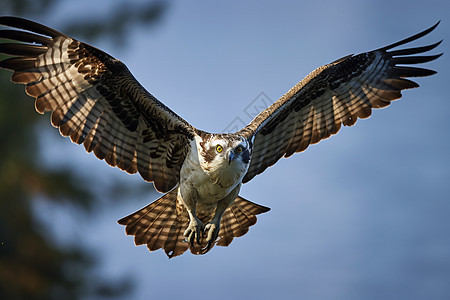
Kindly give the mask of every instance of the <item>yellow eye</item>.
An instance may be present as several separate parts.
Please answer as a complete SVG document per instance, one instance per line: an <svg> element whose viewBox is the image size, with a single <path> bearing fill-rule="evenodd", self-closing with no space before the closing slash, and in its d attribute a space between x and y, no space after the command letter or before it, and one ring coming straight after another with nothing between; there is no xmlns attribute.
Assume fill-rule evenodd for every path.
<svg viewBox="0 0 450 300"><path fill-rule="evenodd" d="M216 147L216 151L219 153L221 153L223 151L223 147L221 145L217 145Z"/></svg>
<svg viewBox="0 0 450 300"><path fill-rule="evenodd" d="M241 153L243 150L244 149L240 146L239 145L236 149L237 154L238 153Z"/></svg>

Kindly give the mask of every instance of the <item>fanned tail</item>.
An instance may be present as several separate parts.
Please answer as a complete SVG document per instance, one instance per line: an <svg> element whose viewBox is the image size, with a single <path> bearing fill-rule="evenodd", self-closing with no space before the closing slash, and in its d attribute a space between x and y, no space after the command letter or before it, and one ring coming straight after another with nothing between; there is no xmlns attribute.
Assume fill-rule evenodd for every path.
<svg viewBox="0 0 450 300"><path fill-rule="evenodd" d="M183 254L189 248L189 244L184 241L183 231L187 228L189 221L188 216L181 211L177 211L177 195L178 189L174 189L147 206L119 220L118 223L126 226L126 235L135 235L135 245L147 244L149 251L154 251L161 248L165 251L166 255L170 258Z"/></svg>
<svg viewBox="0 0 450 300"><path fill-rule="evenodd" d="M219 233L219 238L216 244L219 246L228 246L232 241L234 237L239 237L245 235L248 231L250 226L254 225L256 223L257 219L256 215L267 212L271 209L270 208L254 203L243 198L238 196L232 204L228 207L223 216L221 221L221 225Z"/></svg>
<svg viewBox="0 0 450 300"><path fill-rule="evenodd" d="M178 189L174 189L147 206L119 220L118 223L126 226L126 234L135 236L135 245L141 245L146 244L150 252L161 248L165 251L166 255L170 258L183 254L188 248L192 253L197 255L206 253L204 249L206 245L205 237L201 238L200 244L190 245L185 239L184 232L188 226L189 222L189 218L186 210L181 202L181 200L177 199ZM222 217L220 229L216 244L219 246L228 246L234 238L242 236L248 232L250 226L254 225L257 220L256 215L269 211L270 208L256 204L238 196L232 204L227 209ZM200 217L205 223L209 221L213 215Z"/></svg>

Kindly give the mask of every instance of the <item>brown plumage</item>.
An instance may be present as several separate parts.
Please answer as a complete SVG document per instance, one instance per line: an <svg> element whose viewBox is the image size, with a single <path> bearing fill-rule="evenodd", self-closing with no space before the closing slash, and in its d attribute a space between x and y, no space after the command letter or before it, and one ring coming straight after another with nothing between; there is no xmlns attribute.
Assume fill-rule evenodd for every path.
<svg viewBox="0 0 450 300"><path fill-rule="evenodd" d="M188 214L183 204L181 199L177 198L177 188L147 206L118 221L119 224L126 225L126 234L135 236L135 245L147 244L148 249L152 251L163 248L168 257L170 258L180 255L188 249L194 254L202 254L203 250L207 245L205 237L202 237L200 244L192 246L184 241L186 238L183 234L189 222ZM232 241L234 237L239 237L248 232L250 226L254 225L257 219L256 215L269 211L269 208L253 203L243 198L238 196L225 212L221 221L221 228L219 232L218 246L228 246ZM210 221L212 214L205 214L199 216L202 222L206 223Z"/></svg>
<svg viewBox="0 0 450 300"><path fill-rule="evenodd" d="M366 118L371 115L372 109L386 107L394 100L400 98L402 90L420 86L405 77L419 77L432 75L437 72L427 69L400 65L410 65L428 62L436 59L442 54L426 56L409 56L432 50L439 45L441 41L428 46L391 51L389 50L420 38L434 30L439 23L428 29L401 41L373 51L356 55L350 55L316 69L291 89L276 102L258 115L254 120L238 133L248 137L254 137L254 149L249 169L243 180L244 183L249 181L255 176L274 164L282 157L288 157L295 153L304 151L310 144L314 144L337 133L342 125L347 126L353 126L358 118Z"/></svg>
<svg viewBox="0 0 450 300"><path fill-rule="evenodd" d="M0 17L0 24L28 30L34 33L12 30L0 30L0 37L25 43L0 43L0 52L14 57L0 61L0 67L14 71L12 82L26 84L26 93L36 99L36 110L42 114L46 111L51 111L51 121L53 126L58 127L62 136L69 136L74 143L83 144L87 152L94 152L98 158L129 173L139 173L145 181L153 181L156 188L163 193L171 190L178 182L180 169L189 149L189 141L193 140L195 129L146 91L135 79L124 64L102 51L42 25L23 19L12 17Z"/></svg>
<svg viewBox="0 0 450 300"><path fill-rule="evenodd" d="M74 143L83 144L87 152L92 152L100 159L129 173L139 172L143 179L153 183L157 190L166 194L154 202L118 222L126 226L126 233L135 236L136 245L146 244L150 251L162 248L169 257L180 255L188 249L195 254L205 254L215 245L228 246L234 238L244 235L256 221L256 216L270 209L248 201L238 195L241 185L274 164L280 159L305 150L308 146L337 133L341 126L353 126L358 119L371 116L372 109L386 107L394 100L400 98L402 90L418 87L418 84L406 78L433 75L435 71L409 66L437 59L441 55L417 55L434 49L440 42L427 46L395 50L394 48L418 39L434 30L438 24L418 34L388 46L354 56L350 55L315 70L259 115L248 125L238 132L229 134L212 134L194 128L144 89L120 61L100 50L40 24L16 17L0 17L0 24L17 29L0 30L0 39L14 40L14 43L0 42L0 52L12 56L0 61L0 68L13 70L12 82L25 84L27 94L35 98L36 110L40 113L51 111L51 122L63 136L69 136Z"/></svg>

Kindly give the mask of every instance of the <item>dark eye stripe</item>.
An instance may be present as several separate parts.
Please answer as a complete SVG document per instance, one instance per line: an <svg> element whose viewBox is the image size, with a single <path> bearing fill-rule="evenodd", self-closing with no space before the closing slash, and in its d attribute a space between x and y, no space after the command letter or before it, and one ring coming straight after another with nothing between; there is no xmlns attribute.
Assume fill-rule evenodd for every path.
<svg viewBox="0 0 450 300"><path fill-rule="evenodd" d="M247 164L248 162L249 164L250 158L250 151L247 149L241 153L242 158L243 162Z"/></svg>

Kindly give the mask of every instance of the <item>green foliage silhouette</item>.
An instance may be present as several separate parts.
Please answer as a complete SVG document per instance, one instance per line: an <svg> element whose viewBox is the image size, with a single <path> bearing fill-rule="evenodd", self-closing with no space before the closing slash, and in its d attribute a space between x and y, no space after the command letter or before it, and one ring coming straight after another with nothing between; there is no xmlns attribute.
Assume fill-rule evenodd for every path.
<svg viewBox="0 0 450 300"><path fill-rule="evenodd" d="M2 299L82 299L86 297L116 297L125 295L132 287L130 278L106 279L101 276L89 276L89 271L95 266L96 260L82 245L66 247L59 245L49 237L33 210L33 201L52 201L59 205L69 205L76 208L77 214L95 214L95 204L100 201L91 186L80 182L95 181L95 177L91 179L81 178L80 174L64 168L58 169L46 168L41 162L38 136L39 126L49 126L47 113L43 118L33 110L33 100L24 93L24 87L10 83L11 73L0 69L0 236L0 294ZM102 19L90 20L82 19L82 9L78 23L66 23L55 29L70 34L74 34L79 39L93 40L106 37L117 41L125 37L126 33L138 26L154 26L160 20L167 8L166 2L141 2L125 6L123 1L113 7L113 13ZM30 18L47 14L56 6L57 0L2 0L2 10L8 14ZM131 193L127 198L133 198L133 189L121 184L116 189Z"/></svg>

